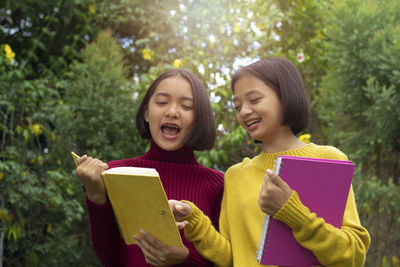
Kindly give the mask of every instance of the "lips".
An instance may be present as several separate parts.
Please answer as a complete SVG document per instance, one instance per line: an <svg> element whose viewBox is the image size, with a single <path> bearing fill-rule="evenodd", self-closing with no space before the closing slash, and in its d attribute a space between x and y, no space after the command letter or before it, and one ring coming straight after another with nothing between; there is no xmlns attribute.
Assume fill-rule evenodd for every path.
<svg viewBox="0 0 400 267"><path fill-rule="evenodd" d="M255 124L260 122L262 120L260 119L251 119L253 120L249 120L245 122L248 128L252 128L250 127Z"/></svg>
<svg viewBox="0 0 400 267"><path fill-rule="evenodd" d="M178 135L180 131L180 127L175 124L171 124L167 123L161 126L162 133L167 136L170 137L174 137Z"/></svg>

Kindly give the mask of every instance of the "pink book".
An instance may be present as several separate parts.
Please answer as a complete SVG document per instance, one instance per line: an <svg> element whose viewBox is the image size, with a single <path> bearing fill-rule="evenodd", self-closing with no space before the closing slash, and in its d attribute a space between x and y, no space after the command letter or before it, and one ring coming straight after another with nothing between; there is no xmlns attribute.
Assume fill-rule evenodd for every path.
<svg viewBox="0 0 400 267"><path fill-rule="evenodd" d="M355 166L351 161L346 161L286 156L279 156L275 163L275 173L279 175L291 188L297 192L302 203L318 216L323 218L328 223L338 228L341 227L348 196ZM319 261L311 251L301 246L295 239L289 227L281 221L275 220L267 214L264 221L262 235L259 248L257 252L257 259L261 264L272 265L295 266L309 266L318 265Z"/></svg>

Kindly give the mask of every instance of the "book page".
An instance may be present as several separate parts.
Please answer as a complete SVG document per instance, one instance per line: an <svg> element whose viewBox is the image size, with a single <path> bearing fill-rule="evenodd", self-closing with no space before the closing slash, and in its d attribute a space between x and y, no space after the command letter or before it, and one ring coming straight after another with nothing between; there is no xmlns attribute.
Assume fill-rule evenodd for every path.
<svg viewBox="0 0 400 267"><path fill-rule="evenodd" d="M116 174L135 175L154 176L159 176L157 171L156 170L152 168L132 167L116 167L107 170L102 173L105 174Z"/></svg>

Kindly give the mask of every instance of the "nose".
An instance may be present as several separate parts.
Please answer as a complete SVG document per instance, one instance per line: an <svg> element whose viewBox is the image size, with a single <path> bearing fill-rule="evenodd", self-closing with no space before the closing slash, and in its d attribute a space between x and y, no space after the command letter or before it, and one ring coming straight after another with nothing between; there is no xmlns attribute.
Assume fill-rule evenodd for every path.
<svg viewBox="0 0 400 267"><path fill-rule="evenodd" d="M175 118L175 119L179 118L179 112L178 112L176 107L175 105L171 105L168 109L166 113L166 117L171 118Z"/></svg>
<svg viewBox="0 0 400 267"><path fill-rule="evenodd" d="M240 116L244 117L252 113L253 112L251 108L247 105L243 104L239 112Z"/></svg>

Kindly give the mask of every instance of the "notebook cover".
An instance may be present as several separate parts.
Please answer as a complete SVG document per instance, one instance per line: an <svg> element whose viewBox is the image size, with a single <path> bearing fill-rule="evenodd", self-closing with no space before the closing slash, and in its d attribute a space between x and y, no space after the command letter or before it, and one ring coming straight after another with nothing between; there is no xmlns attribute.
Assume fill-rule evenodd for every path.
<svg viewBox="0 0 400 267"><path fill-rule="evenodd" d="M113 174L106 171L102 174L107 191L108 196L112 205L120 230L122 236L127 245L137 243L133 236L139 234L139 230L143 229L155 236L168 246L182 246L183 244L172 213L169 206L167 198L159 177L155 169L148 169L155 171L151 175L140 171L148 168L123 167L118 167L109 170L114 171L123 168L138 172L129 174Z"/></svg>
<svg viewBox="0 0 400 267"><path fill-rule="evenodd" d="M305 158L289 156L279 156L281 160L279 172L280 177L294 190L297 192L302 203L318 216L324 218L326 222L331 224L337 228L341 227L355 165L349 161L344 161L324 159ZM319 264L318 260L311 251L303 247L297 242L292 234L291 229L285 224L268 216L268 223L260 262L261 264L295 266L307 266Z"/></svg>

